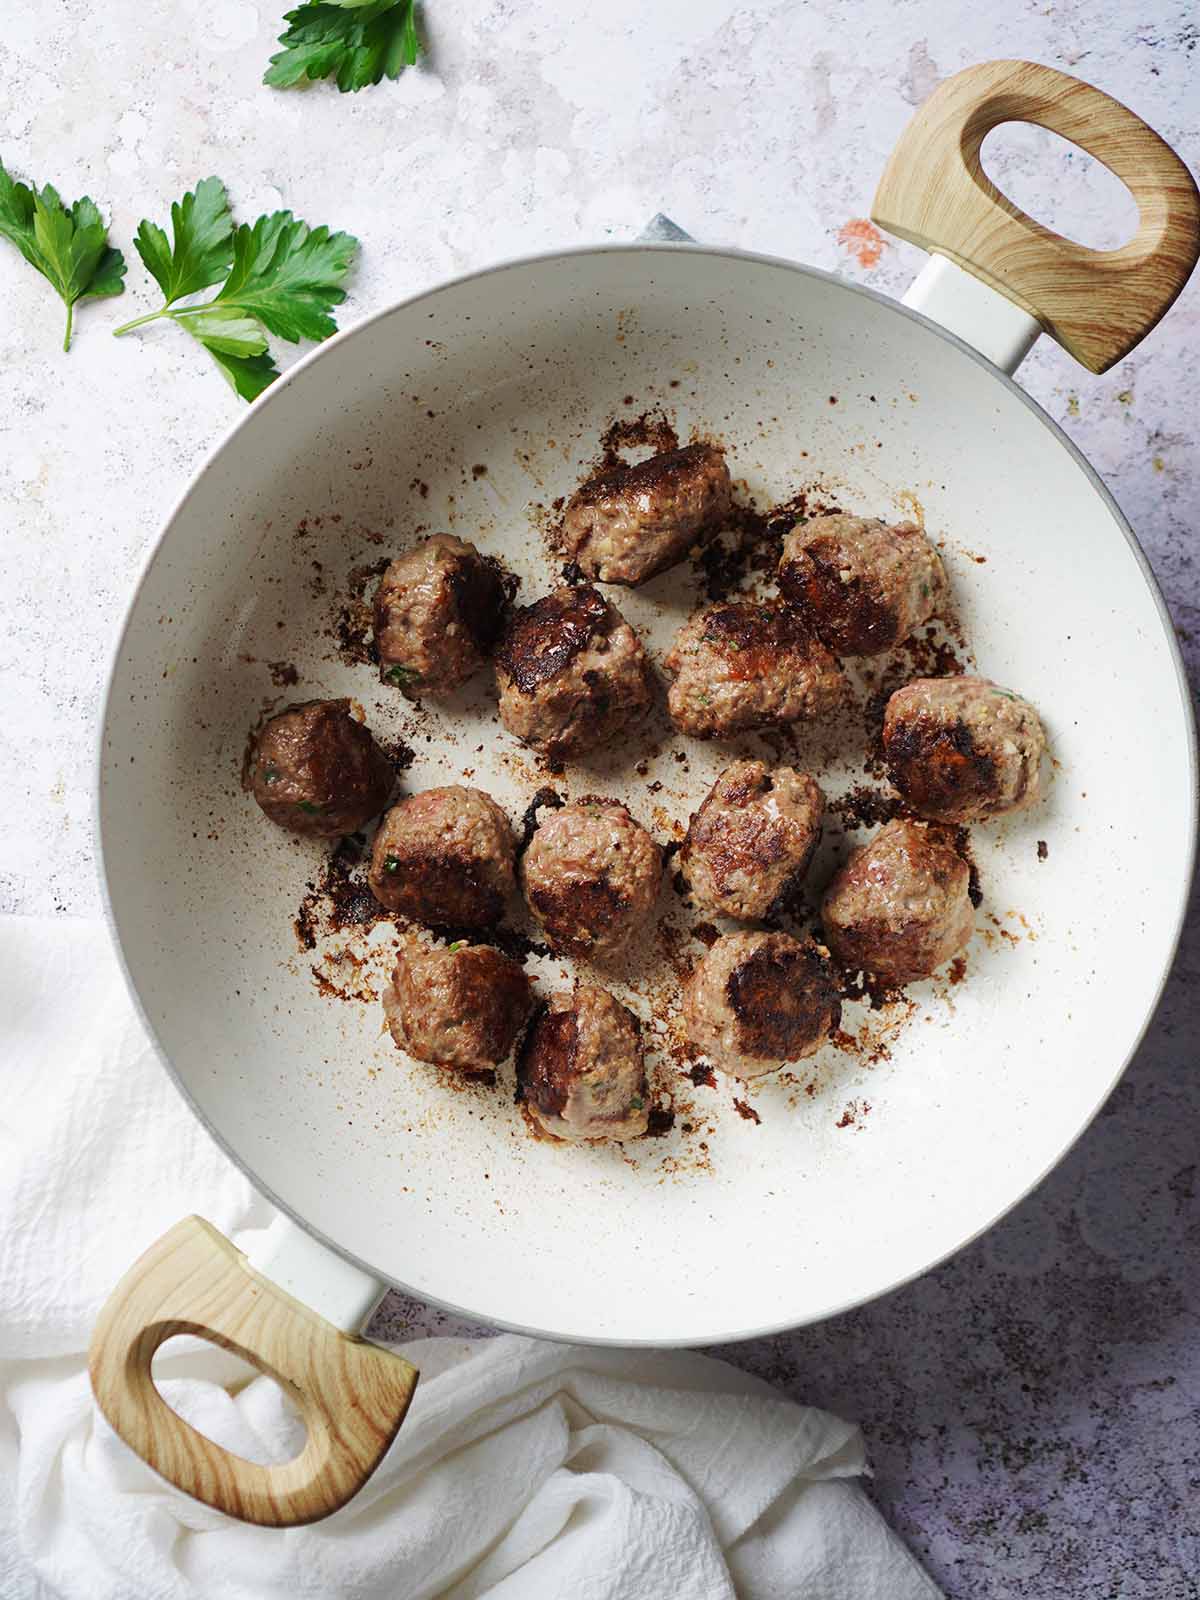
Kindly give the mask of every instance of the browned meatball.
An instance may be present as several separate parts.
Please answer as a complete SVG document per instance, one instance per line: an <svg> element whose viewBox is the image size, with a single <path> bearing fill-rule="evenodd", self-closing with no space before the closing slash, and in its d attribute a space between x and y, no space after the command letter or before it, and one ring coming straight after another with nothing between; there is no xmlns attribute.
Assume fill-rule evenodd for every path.
<svg viewBox="0 0 1200 1600"><path fill-rule="evenodd" d="M504 726L525 743L557 762L608 742L645 712L653 699L649 663L638 636L615 608L593 587L563 587L531 605L518 610L500 643L496 658L500 718Z"/></svg>
<svg viewBox="0 0 1200 1600"><path fill-rule="evenodd" d="M813 719L828 714L840 704L845 692L845 678L833 657L807 630L795 612L783 605L733 601L710 606L693 616L681 630L664 664L674 676L667 701L671 719L679 730L702 739L726 736L749 729Z"/></svg>
<svg viewBox="0 0 1200 1600"><path fill-rule="evenodd" d="M464 682L482 665L502 626L505 597L502 568L481 556L475 546L450 535L437 534L391 562L382 577L374 599L373 618L382 681L395 685L408 697L450 691Z"/></svg>
<svg viewBox="0 0 1200 1600"><path fill-rule="evenodd" d="M830 883L821 908L825 939L842 965L849 971L867 971L887 981L902 983L929 976L968 944L974 925L969 869L946 830L919 821L899 820L888 823L867 845L854 853Z"/></svg>
<svg viewBox="0 0 1200 1600"><path fill-rule="evenodd" d="M723 771L691 822L680 858L681 869L696 903L703 909L743 920L757 920L782 912L794 898L820 837L825 797L810 775L787 766L770 769L761 761L747 760L735 762Z"/></svg>
<svg viewBox="0 0 1200 1600"><path fill-rule="evenodd" d="M520 965L493 948L459 942L449 947L427 945L411 937L400 948L390 985L381 996L388 1025L397 1046L417 1059L470 1072L486 1071L500 1064L509 1054L532 1007L532 985Z"/></svg>
<svg viewBox="0 0 1200 1600"><path fill-rule="evenodd" d="M395 781L392 766L366 727L352 716L348 699L313 701L290 706L270 719L255 736L245 782L269 819L296 834L330 838L359 829L384 808Z"/></svg>
<svg viewBox="0 0 1200 1600"><path fill-rule="evenodd" d="M554 950L577 955L606 955L621 947L655 904L662 878L662 852L648 833L618 801L589 797L550 812L538 826L522 862L523 886L528 903Z"/></svg>
<svg viewBox="0 0 1200 1600"><path fill-rule="evenodd" d="M945 595L946 581L942 560L921 529L910 523L889 525L879 520L836 514L799 524L786 538L779 570L779 589L828 648L842 655L867 656L882 653L900 642L935 614Z"/></svg>
<svg viewBox="0 0 1200 1600"><path fill-rule="evenodd" d="M933 819L950 822L977 822L1029 807L1039 799L1041 758L1046 747L1045 731L1035 710L1025 699L983 678L961 676L914 681L890 696L882 728L884 749L894 783L914 809Z"/></svg>
<svg viewBox="0 0 1200 1600"><path fill-rule="evenodd" d="M690 549L712 536L727 518L731 503L731 483L723 452L713 444L699 443L657 455L635 465L612 468L583 485L570 501L563 516L561 546L587 576L605 582L636 586L681 561Z"/></svg>
<svg viewBox="0 0 1200 1600"><path fill-rule="evenodd" d="M484 927L497 923L514 888L515 839L507 818L491 797L479 790L459 785L427 790L400 801L385 814L374 841L368 884L382 905L410 919L436 927Z"/></svg>
<svg viewBox="0 0 1200 1600"><path fill-rule="evenodd" d="M811 939L799 941L784 933L745 932L722 935L699 961L683 987L682 1012L687 1036L721 1069L740 1078L751 1078L812 1055L840 1024L841 1004L826 953Z"/></svg>
<svg viewBox="0 0 1200 1600"><path fill-rule="evenodd" d="M648 1130L649 1102L639 1020L603 988L583 985L570 992L555 993L535 1016L519 1053L517 1067L518 1092L534 1120L547 1132L562 1140L578 1141L602 1139L621 1141L639 1137Z"/></svg>

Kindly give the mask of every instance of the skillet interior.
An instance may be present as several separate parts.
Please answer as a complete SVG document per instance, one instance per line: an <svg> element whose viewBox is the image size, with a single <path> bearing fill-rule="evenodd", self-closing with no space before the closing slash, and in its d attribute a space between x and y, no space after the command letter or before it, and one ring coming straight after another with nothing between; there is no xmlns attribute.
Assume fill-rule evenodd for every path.
<svg viewBox="0 0 1200 1600"><path fill-rule="evenodd" d="M275 1200L385 1278L483 1319L579 1340L703 1342L809 1321L894 1286L965 1242L1025 1192L1087 1124L1140 1035L1173 949L1194 839L1190 720L1159 601L1106 498L1040 415L978 360L874 296L784 264L698 249L591 251L515 265L437 290L342 337L274 390L218 453L177 510L133 606L111 686L101 764L101 831L111 905L135 991L182 1087L209 1126ZM860 1052L823 1051L811 1069L755 1090L759 1125L737 1114L731 1090L695 1087L666 1061L659 1077L678 1099L672 1134L626 1150L560 1148L532 1141L511 1100L511 1068L496 1091L450 1090L432 1069L406 1063L382 1031L380 1009L320 993L312 966L349 987L338 950L369 951L340 935L301 954L291 921L326 852L271 829L237 785L246 732L269 700L350 693L383 736L403 736L417 753L407 787L471 778L518 817L545 776L499 729L484 679L443 712L411 712L365 668L345 665L326 631L347 572L399 549L421 528L453 530L500 555L521 575L523 599L545 592L556 572L529 506L571 492L608 422L660 401L680 430L720 436L749 492L773 501L814 482L847 509L922 516L944 551L978 669L1027 692L1043 711L1058 764L1041 810L972 834L985 900L964 983L923 985L904 1025L848 1007ZM662 838L688 815L732 750L663 737L643 776L630 749L567 772L567 792L617 792ZM615 599L660 655L700 592L686 567ZM863 733L858 721L799 740L798 752L833 793L862 778ZM672 1010L671 932L649 939L619 974L644 1017ZM273 687L267 662L295 664L296 688ZM832 828L818 878L842 847ZM661 910L686 927L677 899L668 892ZM381 965L391 929L370 936Z"/></svg>

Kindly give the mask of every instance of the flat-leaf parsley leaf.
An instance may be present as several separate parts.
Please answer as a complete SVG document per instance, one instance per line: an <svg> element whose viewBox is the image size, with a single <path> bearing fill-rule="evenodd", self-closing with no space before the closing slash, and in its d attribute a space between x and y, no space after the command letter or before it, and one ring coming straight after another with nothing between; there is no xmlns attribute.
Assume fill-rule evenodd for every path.
<svg viewBox="0 0 1200 1600"><path fill-rule="evenodd" d="M263 81L272 87L290 87L302 81L334 77L343 94L379 83L384 76L395 80L406 67L415 65L420 49L414 18L414 0L310 0L284 15L288 28L278 39L284 48L272 58Z"/></svg>
<svg viewBox="0 0 1200 1600"><path fill-rule="evenodd" d="M171 208L173 243L169 245L165 232L153 222L142 220L134 243L143 263L162 288L167 305L219 282L227 273L233 258L233 223L225 187L219 179L212 177L203 180Z"/></svg>
<svg viewBox="0 0 1200 1600"><path fill-rule="evenodd" d="M115 330L117 336L164 317L184 328L207 349L238 394L251 401L279 375L268 347L268 332L293 343L303 339L319 342L337 330L330 310L346 298L342 284L357 250L357 239L322 226L313 229L286 211L265 215L252 225L234 225L224 185L216 178L205 179L171 208L172 241L159 226L143 219L135 242L143 262L164 291L164 306ZM199 304L177 304L181 299L220 283L216 296Z"/></svg>
<svg viewBox="0 0 1200 1600"><path fill-rule="evenodd" d="M357 239L345 233L332 233L324 225L313 230L286 210L262 217L251 227L243 224L235 230L233 267L214 303L256 317L269 331L290 342L306 339L319 342L337 330L329 309L346 299L340 286L348 272L357 248Z"/></svg>
<svg viewBox="0 0 1200 1600"><path fill-rule="evenodd" d="M12 178L0 162L0 236L9 240L32 266L50 282L67 308L63 350L70 350L75 302L81 299L108 297L122 293L126 265L122 253L108 244L106 225L93 201L85 196L66 207L54 188L47 184L39 191Z"/></svg>

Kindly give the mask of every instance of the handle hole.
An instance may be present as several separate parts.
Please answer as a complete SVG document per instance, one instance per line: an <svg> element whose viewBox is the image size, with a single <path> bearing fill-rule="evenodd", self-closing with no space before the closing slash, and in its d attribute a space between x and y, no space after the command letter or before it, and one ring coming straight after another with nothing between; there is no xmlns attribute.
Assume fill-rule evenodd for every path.
<svg viewBox="0 0 1200 1600"><path fill-rule="evenodd" d="M281 1385L239 1355L193 1335L177 1335L163 1342L153 1357L150 1376L163 1399L180 1417L221 1447L259 1465L280 1465L300 1455L307 1438L307 1429L290 1395Z"/></svg>
<svg viewBox="0 0 1200 1600"><path fill-rule="evenodd" d="M1076 144L1049 130L1030 123L1016 121L999 124L984 137L980 157L984 170L999 190L1033 219L1057 233L1088 248L1101 251L1119 248L1133 238L1138 226L1138 207L1129 189L1109 169Z"/></svg>

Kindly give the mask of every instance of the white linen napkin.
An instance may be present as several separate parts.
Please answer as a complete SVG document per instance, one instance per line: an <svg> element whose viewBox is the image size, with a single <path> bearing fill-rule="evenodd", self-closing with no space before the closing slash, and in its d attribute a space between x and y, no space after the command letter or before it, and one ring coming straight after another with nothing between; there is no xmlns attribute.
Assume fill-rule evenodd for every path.
<svg viewBox="0 0 1200 1600"><path fill-rule="evenodd" d="M353 1503L319 1524L284 1532L241 1526L172 1489L129 1452L94 1409L84 1364L90 1328L102 1301L134 1258L178 1217L197 1210L245 1248L271 1211L194 1120L156 1059L126 996L104 927L99 923L11 919L0 924L0 1018L4 1018L0 1169L0 1597L11 1600L268 1600L308 1596L351 1600L769 1600L936 1600L937 1591L851 1479L867 1470L859 1430L823 1412L787 1403L762 1382L699 1354L596 1350L519 1338L427 1339L399 1347L423 1372L412 1409L383 1465ZM240 1364L203 1342L177 1340L155 1369L167 1399L195 1425L254 1460L284 1460L298 1445L297 1422L269 1379L245 1381Z"/></svg>

